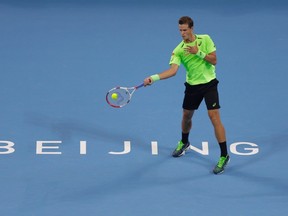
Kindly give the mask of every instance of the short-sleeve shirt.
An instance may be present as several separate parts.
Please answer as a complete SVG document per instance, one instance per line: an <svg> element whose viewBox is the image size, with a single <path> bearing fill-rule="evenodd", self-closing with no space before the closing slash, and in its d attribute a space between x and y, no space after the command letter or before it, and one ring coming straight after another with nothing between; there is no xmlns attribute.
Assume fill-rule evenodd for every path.
<svg viewBox="0 0 288 216"><path fill-rule="evenodd" d="M195 35L197 39L190 43L186 43L183 41L174 49L169 64L177 64L179 67L181 63L185 67L186 73L186 82L192 85L205 84L216 78L215 66L194 54L187 54L184 49L185 47L190 46L195 46L197 41L198 48L203 52L207 54L211 53L216 51L216 46L208 34L204 34L202 35Z"/></svg>

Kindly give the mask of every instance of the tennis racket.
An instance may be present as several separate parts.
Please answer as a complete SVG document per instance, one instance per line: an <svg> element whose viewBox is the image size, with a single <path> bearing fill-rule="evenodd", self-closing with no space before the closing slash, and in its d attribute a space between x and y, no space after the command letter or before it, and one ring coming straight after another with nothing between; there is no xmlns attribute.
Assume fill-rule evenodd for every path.
<svg viewBox="0 0 288 216"><path fill-rule="evenodd" d="M128 104L131 100L133 93L138 89L144 86L144 83L134 87L117 87L113 88L107 92L106 96L106 100L109 105L115 108L120 108Z"/></svg>

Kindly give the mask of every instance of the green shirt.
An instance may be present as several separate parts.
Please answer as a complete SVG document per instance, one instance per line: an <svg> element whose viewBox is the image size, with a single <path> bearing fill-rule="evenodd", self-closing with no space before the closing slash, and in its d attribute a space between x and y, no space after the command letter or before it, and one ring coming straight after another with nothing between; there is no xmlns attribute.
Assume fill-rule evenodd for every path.
<svg viewBox="0 0 288 216"><path fill-rule="evenodd" d="M207 83L216 78L215 66L194 54L187 54L184 50L185 47L190 46L195 46L196 41L199 49L203 52L207 54L216 51L215 45L209 35L195 35L197 40L190 43L186 43L183 41L174 49L169 64L177 64L179 67L182 63L186 70L186 82L192 85L202 84Z"/></svg>

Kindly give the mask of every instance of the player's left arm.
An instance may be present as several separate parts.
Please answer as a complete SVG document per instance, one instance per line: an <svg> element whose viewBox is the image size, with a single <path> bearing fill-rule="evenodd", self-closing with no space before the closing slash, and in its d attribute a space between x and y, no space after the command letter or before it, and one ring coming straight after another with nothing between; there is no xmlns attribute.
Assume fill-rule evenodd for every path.
<svg viewBox="0 0 288 216"><path fill-rule="evenodd" d="M203 42L205 42L206 45L204 51L207 53L202 53L203 49L202 51L200 47L198 47L199 49L196 54L197 55L201 58L202 58L209 63L216 66L217 62L216 47L213 41L209 35L206 35L206 36L202 38L204 39Z"/></svg>
<svg viewBox="0 0 288 216"><path fill-rule="evenodd" d="M200 50L198 46L197 41L196 44L193 46L187 46L187 47L183 49L188 53L196 55L206 61L213 65L216 65L217 63L217 58L216 51L215 51L208 53L208 54Z"/></svg>
<svg viewBox="0 0 288 216"><path fill-rule="evenodd" d="M215 51L213 52L212 52L208 54L206 54L206 57L205 55L204 60L212 64L212 65L216 65L217 63L217 58L216 51Z"/></svg>

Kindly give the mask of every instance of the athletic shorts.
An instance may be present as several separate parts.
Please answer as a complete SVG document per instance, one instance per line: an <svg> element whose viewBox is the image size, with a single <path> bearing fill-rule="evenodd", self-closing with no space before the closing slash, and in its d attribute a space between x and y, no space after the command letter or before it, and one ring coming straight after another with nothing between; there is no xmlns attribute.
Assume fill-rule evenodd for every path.
<svg viewBox="0 0 288 216"><path fill-rule="evenodd" d="M191 85L186 82L185 84L186 88L185 90L185 94L182 107L187 110L197 110L202 102L203 98L205 99L206 106L208 110L218 109L220 108L218 91L217 87L219 82L217 79L214 79L208 83L196 85Z"/></svg>

